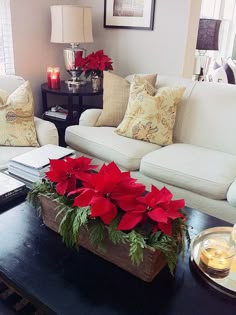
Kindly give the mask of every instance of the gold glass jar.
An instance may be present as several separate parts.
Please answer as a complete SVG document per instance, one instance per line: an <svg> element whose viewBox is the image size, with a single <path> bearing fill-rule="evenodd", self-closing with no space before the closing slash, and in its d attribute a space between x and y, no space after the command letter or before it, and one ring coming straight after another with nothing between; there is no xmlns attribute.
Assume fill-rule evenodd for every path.
<svg viewBox="0 0 236 315"><path fill-rule="evenodd" d="M235 253L235 248L230 242L223 238L219 237L209 237L202 242L200 250L200 264L199 264L203 271L213 278L224 278L228 276L230 269Z"/></svg>

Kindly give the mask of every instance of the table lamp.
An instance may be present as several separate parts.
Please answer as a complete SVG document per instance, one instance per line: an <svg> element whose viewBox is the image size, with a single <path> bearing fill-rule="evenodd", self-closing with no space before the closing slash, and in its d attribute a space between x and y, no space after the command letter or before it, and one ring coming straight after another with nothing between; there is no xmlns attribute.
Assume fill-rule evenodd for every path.
<svg viewBox="0 0 236 315"><path fill-rule="evenodd" d="M206 55L206 51L211 50L218 50L219 48L219 31L221 23L221 20L216 19L200 18L199 23L197 40L196 49L198 50L200 59L201 59L201 68L199 72L201 76L202 73L204 79L207 72L209 64L210 58L206 58L205 53ZM205 58L202 57L204 56Z"/></svg>
<svg viewBox="0 0 236 315"><path fill-rule="evenodd" d="M89 43L93 42L91 8L87 7L82 7L75 5L52 5L51 8L51 43L58 43L69 44L72 46L64 49L64 58L66 70L69 72L72 77L70 80L66 81L67 85L78 86L86 81L78 79L83 71L83 70L77 63L78 58L86 56L86 50L80 47L80 43Z"/></svg>

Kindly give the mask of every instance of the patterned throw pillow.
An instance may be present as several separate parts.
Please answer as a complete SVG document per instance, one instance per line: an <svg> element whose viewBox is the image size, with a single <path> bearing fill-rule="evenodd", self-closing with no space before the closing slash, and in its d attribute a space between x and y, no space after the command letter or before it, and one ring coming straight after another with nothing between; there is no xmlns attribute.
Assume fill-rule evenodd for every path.
<svg viewBox="0 0 236 315"><path fill-rule="evenodd" d="M176 106L179 102L184 92L185 88L173 87L163 87L155 91L151 85L144 79L139 77L135 77L134 81L131 85L129 103L123 120L116 130L115 130L119 135L131 138L142 140L161 145L167 145L172 143L173 130L176 114Z"/></svg>
<svg viewBox="0 0 236 315"><path fill-rule="evenodd" d="M33 146L31 147L39 146L37 139L35 127L34 123L33 102L33 98L31 89L28 81L19 87L10 95L6 98L6 92L0 91L0 145L7 146Z"/></svg>
<svg viewBox="0 0 236 315"><path fill-rule="evenodd" d="M117 127L120 123L124 117L126 110L128 102L130 89L130 82L123 78L107 71L104 71L103 84L103 108L102 113L96 123L96 126L110 126ZM154 86L155 86L157 74L153 74L144 77Z"/></svg>
<svg viewBox="0 0 236 315"><path fill-rule="evenodd" d="M236 65L233 59L231 58L229 58L223 62L222 61L222 65L216 62L215 63L213 70L208 74L208 81L212 82L227 83L232 84L236 84Z"/></svg>
<svg viewBox="0 0 236 315"><path fill-rule="evenodd" d="M225 70L225 66L221 66L213 70L208 74L207 79L209 82L220 83L228 83L228 80L227 75Z"/></svg>
<svg viewBox="0 0 236 315"><path fill-rule="evenodd" d="M232 58L228 58L225 65L224 66L228 81L229 84L236 84L236 65L234 61L233 62Z"/></svg>
<svg viewBox="0 0 236 315"><path fill-rule="evenodd" d="M9 93L7 91L0 89L0 105L1 105L7 102L7 97L8 99Z"/></svg>

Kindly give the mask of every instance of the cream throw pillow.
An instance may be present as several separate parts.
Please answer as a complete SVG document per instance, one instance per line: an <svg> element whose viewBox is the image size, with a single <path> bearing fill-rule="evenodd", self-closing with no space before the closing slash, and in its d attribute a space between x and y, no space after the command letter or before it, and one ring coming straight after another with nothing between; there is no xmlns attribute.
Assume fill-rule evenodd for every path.
<svg viewBox="0 0 236 315"><path fill-rule="evenodd" d="M116 130L115 130L119 135L146 141L160 145L167 145L172 143L173 130L176 114L176 106L179 102L184 92L185 88L173 87L162 87L155 92L150 84L145 79L135 76L134 81L131 85L129 103L123 120Z"/></svg>
<svg viewBox="0 0 236 315"><path fill-rule="evenodd" d="M35 127L34 123L33 102L33 98L32 93L29 82L27 81L16 89L11 95L6 98L6 92L0 91L0 145L7 146L33 146L31 147L39 146L37 139Z"/></svg>
<svg viewBox="0 0 236 315"><path fill-rule="evenodd" d="M107 71L104 71L103 84L103 108L102 113L96 122L96 126L110 126L117 127L121 122L124 117L128 103L129 98L130 86L130 82L123 78ZM155 86L157 74L154 74L145 76L146 80L147 80L154 86Z"/></svg>
<svg viewBox="0 0 236 315"><path fill-rule="evenodd" d="M7 97L8 99L9 93L7 91L0 89L0 105L1 105L7 102Z"/></svg>

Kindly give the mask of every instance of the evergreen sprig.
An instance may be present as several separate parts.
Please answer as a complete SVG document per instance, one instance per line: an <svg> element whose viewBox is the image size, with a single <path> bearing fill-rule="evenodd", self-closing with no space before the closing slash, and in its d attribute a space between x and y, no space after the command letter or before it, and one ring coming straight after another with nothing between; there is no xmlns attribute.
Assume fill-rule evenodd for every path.
<svg viewBox="0 0 236 315"><path fill-rule="evenodd" d="M163 234L159 231L150 235L149 242L148 242L150 246L161 251L165 256L169 268L171 273L173 274L175 266L176 266L178 250L178 240L171 237Z"/></svg>
<svg viewBox="0 0 236 315"><path fill-rule="evenodd" d="M74 247L78 243L80 228L85 225L87 224L89 215L90 215L90 207L73 207L75 208L65 207L67 208L62 208L60 212L65 212L65 214L60 224L59 228L59 232L62 236L62 238L65 244L69 247Z"/></svg>
<svg viewBox="0 0 236 315"><path fill-rule="evenodd" d="M29 191L27 197L27 201L34 207L39 210L40 210L40 204L39 195L42 194L48 196L51 194L55 194L55 188L54 184L48 181L43 181L42 183L40 182L35 183L33 186L32 190Z"/></svg>
<svg viewBox="0 0 236 315"><path fill-rule="evenodd" d="M94 248L98 248L99 247L103 249L104 249L103 242L105 238L106 234L105 233L105 227L101 220L100 219L96 219L91 222L88 227L89 235L89 240L91 244Z"/></svg>
<svg viewBox="0 0 236 315"><path fill-rule="evenodd" d="M117 227L120 220L119 216L118 218L117 216L111 223L108 228L109 238L113 244L117 245L118 244L126 244L128 241L128 235L122 231L116 230Z"/></svg>
<svg viewBox="0 0 236 315"><path fill-rule="evenodd" d="M132 230L132 231L128 233L129 244L130 248L129 251L129 255L133 264L138 265L143 261L143 249L147 246L144 238L143 235L142 235L138 233L134 230Z"/></svg>

